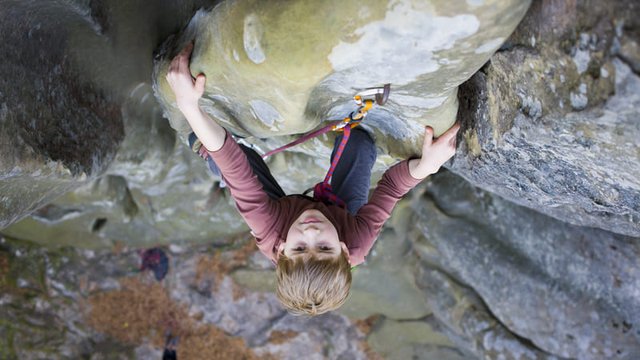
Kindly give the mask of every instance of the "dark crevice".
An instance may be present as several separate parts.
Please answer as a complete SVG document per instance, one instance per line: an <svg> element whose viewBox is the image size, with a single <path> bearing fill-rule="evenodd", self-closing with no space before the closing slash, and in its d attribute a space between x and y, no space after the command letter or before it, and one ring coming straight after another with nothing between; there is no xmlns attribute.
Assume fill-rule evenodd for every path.
<svg viewBox="0 0 640 360"><path fill-rule="evenodd" d="M91 0L89 5L90 9L90 15L98 34L102 35L110 30L111 25L109 19L110 21L110 15L109 10L104 2L102 1Z"/></svg>
<svg viewBox="0 0 640 360"><path fill-rule="evenodd" d="M535 55L539 55L539 52L538 52L536 47L529 46L521 44L511 43L510 44L507 40L495 53L503 53L512 52L518 50L528 54Z"/></svg>
<svg viewBox="0 0 640 360"><path fill-rule="evenodd" d="M432 314L428 314L418 318L399 318L401 319L388 318L390 319L400 323L419 322L425 322L430 318L434 316Z"/></svg>
<svg viewBox="0 0 640 360"><path fill-rule="evenodd" d="M618 59L629 67L631 72L635 74L636 76L640 76L640 72L635 70L632 61L631 61L627 59L623 56L619 54L617 54L616 57Z"/></svg>
<svg viewBox="0 0 640 360"><path fill-rule="evenodd" d="M107 219L105 218L96 218L93 223L92 228L91 226L91 231L94 233L98 232L103 229L107 222Z"/></svg>

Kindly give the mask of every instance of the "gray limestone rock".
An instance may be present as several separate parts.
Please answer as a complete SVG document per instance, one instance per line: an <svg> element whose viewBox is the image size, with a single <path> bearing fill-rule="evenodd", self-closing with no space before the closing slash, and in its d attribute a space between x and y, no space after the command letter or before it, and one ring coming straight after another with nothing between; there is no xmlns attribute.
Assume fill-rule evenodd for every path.
<svg viewBox="0 0 640 360"><path fill-rule="evenodd" d="M593 11L600 11L602 7L588 8L584 4L559 6L554 16L545 16L545 9L534 5L505 48L492 57L491 62L459 89L460 107L459 118L464 127L459 151L450 169L474 184L508 199L573 224L594 227L632 236L640 236L640 129L638 121L640 105L640 78L622 62L613 58L610 49L619 36L613 26L616 19L624 18L624 2L615 2L620 13L611 14L603 9L597 19L593 19ZM583 32L575 34L576 22L584 24Z"/></svg>
<svg viewBox="0 0 640 360"><path fill-rule="evenodd" d="M425 294L435 315L441 319L477 353L487 353L490 336L496 341L498 335L488 330L467 328L469 320L487 328L478 317L484 317L504 333L505 329L512 334L509 341L534 354L548 354L566 358L597 359L606 358L635 359L640 353L639 313L640 268L637 262L640 252L640 239L611 233L603 230L567 224L529 209L515 205L472 186L449 173L437 175L428 185L423 199L414 200L417 240L415 249L423 260L424 270L418 280L426 289ZM501 353L500 348L492 347L495 354ZM473 306L481 314L473 315Z"/></svg>
<svg viewBox="0 0 640 360"><path fill-rule="evenodd" d="M285 143L296 133L313 128L327 117L342 117L353 108L349 99L360 88L390 81L396 84L387 107L375 109L366 120L381 148L376 177L391 163L418 150L422 125L429 122L441 132L454 121L459 102L458 120L463 123L458 155L448 168L489 194L447 173L434 178L426 194L401 203L371 256L371 263L356 271L353 297L345 312L361 319L380 307L385 321L368 336L383 355L449 358L527 358L633 359L640 356L639 280L640 188L638 41L640 30L636 2L536 0L510 38L506 39L530 2L469 1L424 1L414 15L431 21L419 23L402 16L410 2L398 2L396 8L372 5L363 20L352 18L362 2L343 4L345 28L303 32L300 28L325 29L325 16L290 16L309 7L318 9L316 1L283 2L265 12L252 11L267 3L246 1L223 4L213 12L200 11L187 30L216 38L211 45L195 47L193 72L204 71L210 78L204 107L263 151ZM272 295L271 264L262 258L235 272L234 278L263 287L236 297L233 278L197 279L198 251L186 244L208 242L218 247L235 246L231 235L247 231L230 198L222 196L204 162L185 148L163 115L179 121L162 82L162 68L183 39L178 34L156 53L156 72L151 79L154 49L187 21L204 1L161 1L151 8L146 1L3 1L0 15L1 48L7 59L0 67L0 223L6 236L49 244L99 249L172 243L172 270L165 283L175 300L188 305L201 320L244 338L257 353L296 357L301 353L334 358L365 358L364 336L344 314L330 314L309 322L286 315ZM134 349L92 332L81 319L78 301L92 292L118 289L117 279L132 274L138 256L127 249L119 257L102 250L40 249L2 243L0 254L0 312L0 357L16 358L78 357L157 356L159 349L144 343ZM301 192L324 175L333 138L327 135L268 160L287 192ZM422 30L399 38L416 40L416 49L389 32L400 18ZM206 30L205 18L218 16L220 34ZM321 50L296 37L317 35ZM431 330L444 331L458 349ZM472 76L491 55L491 62ZM209 69L207 60L222 67Z"/></svg>
<svg viewBox="0 0 640 360"><path fill-rule="evenodd" d="M435 269L421 268L416 277L417 283L424 288L429 304L433 307L435 317L443 323L448 336L460 349L464 349L475 357L493 359L556 359L558 358L545 353L518 336L500 322L483 303L474 291L459 284L454 279Z"/></svg>
<svg viewBox="0 0 640 360"><path fill-rule="evenodd" d="M179 28L205 1L172 2L166 1L151 9L142 1L117 2L93 1L87 6L70 2L45 4L35 2L3 1L3 16L12 17L1 27L8 38L1 46L6 47L11 61L1 67L0 92L7 96L0 103L0 116L3 126L0 132L2 152L0 160L0 227L5 235L41 242L88 247L111 247L115 243L143 245L184 241L201 242L246 230L232 204L217 187L202 160L187 150L170 127L152 93L150 82L153 54L157 42ZM97 112L105 103L111 107L112 113ZM10 33L11 29L32 29L28 36L18 31ZM23 81L23 87L11 86L10 81ZM15 224L11 224L30 213L34 213ZM94 179L105 174L107 179ZM54 105L37 99L50 100Z"/></svg>
<svg viewBox="0 0 640 360"><path fill-rule="evenodd" d="M383 322L374 329L368 339L368 341L372 349L386 359L403 359L426 360L434 359L445 360L460 360L471 357L472 355L459 350L439 328L436 320L431 316L420 320L408 321L397 321L389 319L384 319Z"/></svg>
<svg viewBox="0 0 640 360"><path fill-rule="evenodd" d="M125 107L130 92L149 82L153 51L159 38L163 38L178 28L204 1L186 1L176 5L166 0L151 8L143 1L116 2L110 1L66 1L60 2L7 0L2 2L0 29L3 41L0 47L4 60L0 69L0 218L0 228L4 228L65 193L103 174L114 158L125 135L134 135L130 130L133 123L154 115L147 105L155 102L152 97L145 103L137 104L134 110ZM154 138L154 145L165 145L166 136L159 134ZM130 149L140 156L144 142L136 142L137 149ZM161 121L160 113L156 111L154 116ZM137 92L130 94L134 101Z"/></svg>
<svg viewBox="0 0 640 360"><path fill-rule="evenodd" d="M631 68L637 73L640 73L640 46L636 40L629 38L625 36L619 41L623 44L620 45L619 54L622 60L628 63Z"/></svg>

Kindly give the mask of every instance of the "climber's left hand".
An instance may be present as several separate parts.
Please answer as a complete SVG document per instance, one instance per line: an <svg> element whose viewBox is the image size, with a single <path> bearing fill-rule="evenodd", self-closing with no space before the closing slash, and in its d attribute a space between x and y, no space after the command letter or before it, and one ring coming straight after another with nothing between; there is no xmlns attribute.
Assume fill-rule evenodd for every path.
<svg viewBox="0 0 640 360"><path fill-rule="evenodd" d="M177 105L182 111L191 110L198 107L198 101L204 92L206 78L204 74L200 74L195 78L192 77L189 67L189 61L193 48L193 43L190 43L171 61L166 78L175 95Z"/></svg>

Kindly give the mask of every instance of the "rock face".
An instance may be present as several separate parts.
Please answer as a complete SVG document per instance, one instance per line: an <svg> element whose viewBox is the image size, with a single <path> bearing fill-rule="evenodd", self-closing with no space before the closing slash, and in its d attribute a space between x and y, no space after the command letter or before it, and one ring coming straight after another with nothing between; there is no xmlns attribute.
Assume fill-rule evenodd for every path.
<svg viewBox="0 0 640 360"><path fill-rule="evenodd" d="M357 91L387 83L392 84L392 95L386 105L372 112L367 121L384 153L400 159L414 153L425 123L433 126L438 135L455 123L457 86L469 78L509 36L526 11L530 1L486 1L482 2L448 1L378 1L365 4L355 1L300 1L269 3L257 1L224 2L209 12L202 11L197 14L183 33L164 44L154 75L156 93L173 125L180 132L189 131L188 126L174 103L174 98L165 78L170 60L188 41L196 40L190 66L193 76L203 72L207 77L206 90L200 105L203 109L239 135L260 138L281 137L259 145L271 148L287 139L283 135L300 133L311 130L327 119L343 118L355 109L351 99ZM328 140L323 147L328 148L332 143ZM318 150L307 146L310 153Z"/></svg>
<svg viewBox="0 0 640 360"><path fill-rule="evenodd" d="M513 358L534 358L549 354L567 358L593 359L610 358L633 359L640 355L640 333L638 329L640 306L638 291L640 287L640 268L636 265L640 251L640 239L615 234L602 230L567 224L523 207L518 206L473 187L451 174L446 173L436 177L429 183L423 199L414 200L416 223L416 250L423 259L423 268L417 280L426 289L425 295L436 315L477 354L485 354L492 358L510 353Z"/></svg>
<svg viewBox="0 0 640 360"><path fill-rule="evenodd" d="M8 1L0 13L0 33L3 39L0 50L4 58L0 71L0 151L2 155L0 165L0 227L5 227L77 186L88 178L93 178L101 174L113 158L124 135L118 104L80 69L72 55L73 47L71 36L66 28L60 28L59 18L48 16L50 11L59 14L69 28L77 27L86 32L97 31L91 18L74 13L72 9L52 3L36 7L18 2ZM18 15L31 10L29 19Z"/></svg>
<svg viewBox="0 0 640 360"><path fill-rule="evenodd" d="M180 28L200 6L210 3L202 1L167 2L150 10L145 1L119 2L94 1L89 5L9 1L3 3L2 32L8 40L0 45L9 58L1 67L0 91L3 95L0 110L2 155L0 159L0 226L5 234L41 242L91 247L110 247L117 242L144 244L183 240L199 242L245 230L230 202L214 187L204 164L188 153L169 126L152 94L151 81L153 54L158 42ZM8 226L30 213L34 213L16 225ZM55 199L56 203L34 212ZM107 171L108 176L90 182ZM216 212L229 214L215 219Z"/></svg>
<svg viewBox="0 0 640 360"><path fill-rule="evenodd" d="M628 14L637 11L637 3L615 2L611 7L589 6L585 4L548 1L537 3L502 51L498 52L486 67L461 87L459 94L461 101L460 119L465 123L464 141L451 169L472 183L521 204L574 224L595 227L626 235L640 236L640 128L637 120L640 107L640 80L623 61L613 58L619 51L636 43L622 34L637 34L637 20L628 18ZM579 23L583 32L575 33Z"/></svg>
<svg viewBox="0 0 640 360"><path fill-rule="evenodd" d="M0 11L1 48L7 59L0 66L0 229L0 317L0 358L160 357L164 327L96 327L85 315L94 306L115 320L96 299L158 293L203 334L213 334L231 349L253 355L298 358L300 353L321 358L392 358L635 359L640 357L639 177L640 29L636 2L535 0L511 36L529 2L469 1L397 1L366 4L347 2L244 2L160 1L153 8L143 1L3 1ZM328 118L342 117L352 109L349 98L360 89L391 81L393 88L389 104L371 112L365 123L377 138L380 153L374 177L418 148L420 128L427 122L441 132L457 118L464 124L457 155L447 168L399 204L365 264L355 271L352 296L340 312L308 321L286 315L273 296L273 266L255 251L232 201L210 175L204 162L186 148L169 124L179 127L180 121L162 78L168 58L192 37L197 37L192 70L209 76L203 107L248 141L267 151ZM269 167L288 193L302 192L325 174L332 138L323 137L269 159ZM136 270L140 263L134 248L165 244L171 260L169 274L161 285ZM29 240L55 248L44 248L14 239ZM145 301L115 305L117 310ZM134 286L121 280L134 277Z"/></svg>

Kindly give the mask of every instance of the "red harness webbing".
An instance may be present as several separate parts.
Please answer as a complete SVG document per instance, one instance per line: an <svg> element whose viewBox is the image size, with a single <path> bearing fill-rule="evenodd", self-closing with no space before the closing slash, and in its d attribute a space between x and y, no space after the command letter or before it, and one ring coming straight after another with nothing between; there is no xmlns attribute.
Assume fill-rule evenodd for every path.
<svg viewBox="0 0 640 360"><path fill-rule="evenodd" d="M336 195L333 192L330 184L330 180L349 139L351 128L350 126L344 127L344 133L340 143L334 156L334 158L328 171L323 181L315 185L313 199L326 203L338 205L339 207L346 208L346 203Z"/></svg>

